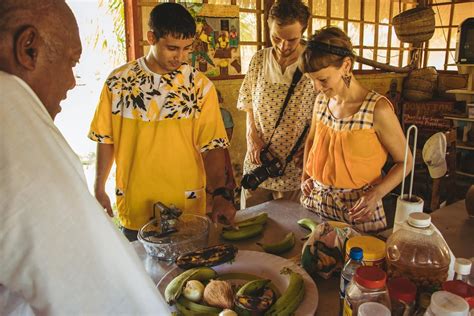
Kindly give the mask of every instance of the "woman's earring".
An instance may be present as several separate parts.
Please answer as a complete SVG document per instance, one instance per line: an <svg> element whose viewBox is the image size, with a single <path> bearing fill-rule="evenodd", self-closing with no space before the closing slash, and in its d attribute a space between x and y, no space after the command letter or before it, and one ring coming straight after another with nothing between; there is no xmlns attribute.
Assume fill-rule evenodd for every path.
<svg viewBox="0 0 474 316"><path fill-rule="evenodd" d="M348 89L350 87L350 83L351 83L352 76L348 74L346 74L342 76L342 81L343 79L344 83Z"/></svg>

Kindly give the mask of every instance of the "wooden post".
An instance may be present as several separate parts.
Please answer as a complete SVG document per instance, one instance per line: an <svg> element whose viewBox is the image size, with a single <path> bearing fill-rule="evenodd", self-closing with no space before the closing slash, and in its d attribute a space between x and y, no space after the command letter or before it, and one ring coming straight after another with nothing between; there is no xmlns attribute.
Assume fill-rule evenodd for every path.
<svg viewBox="0 0 474 316"><path fill-rule="evenodd" d="M141 7L138 6L138 0L125 0L124 7L125 22L126 36L126 46L127 60L130 61L134 60L144 55L143 47L139 44L143 39L143 34L141 26Z"/></svg>
<svg viewBox="0 0 474 316"><path fill-rule="evenodd" d="M264 0L264 19L263 23L264 27L264 39L265 47L271 47L272 45L270 38L270 34L268 24L267 22L268 18L268 14L272 5L273 5L274 1L275 0ZM258 3L260 3L260 0L257 0ZM257 28L258 30L258 25Z"/></svg>

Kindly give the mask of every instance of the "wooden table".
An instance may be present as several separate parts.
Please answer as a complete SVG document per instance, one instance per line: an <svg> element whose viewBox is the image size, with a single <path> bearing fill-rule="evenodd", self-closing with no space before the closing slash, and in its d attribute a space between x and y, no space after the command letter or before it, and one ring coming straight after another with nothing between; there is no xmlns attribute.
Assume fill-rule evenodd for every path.
<svg viewBox="0 0 474 316"><path fill-rule="evenodd" d="M447 243L456 257L470 258L474 257L474 219L469 217L465 207L465 201L462 200L437 210L430 214L432 218L432 221L441 232Z"/></svg>
<svg viewBox="0 0 474 316"><path fill-rule="evenodd" d="M283 200L274 200L237 212L237 219L252 216L264 211L270 215L263 236L235 243L239 249L248 250L262 251L260 247L255 244L257 241L270 242L278 241L290 231L294 232L297 238L297 243L293 250L282 256L289 259L299 255L303 244L301 240L308 232L297 224L298 220L306 217L311 218L317 222L322 220L314 214L306 210L297 203ZM431 214L433 223L440 229L455 255L469 258L474 256L474 220L469 220L464 207L464 200L438 210ZM318 288L319 302L316 315L338 315L339 309L339 279L336 275L327 281L317 276L315 282ZM163 277L165 273L174 268L174 264L157 260L146 255L145 251L140 242L134 242L133 244L147 271L156 284ZM223 242L219 238L220 227L212 227L209 240L209 246Z"/></svg>

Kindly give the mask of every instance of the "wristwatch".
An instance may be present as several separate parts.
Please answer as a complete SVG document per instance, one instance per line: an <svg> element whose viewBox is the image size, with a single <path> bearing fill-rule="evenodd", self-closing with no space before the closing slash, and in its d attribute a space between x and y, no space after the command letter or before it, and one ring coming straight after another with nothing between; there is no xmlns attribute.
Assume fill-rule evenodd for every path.
<svg viewBox="0 0 474 316"><path fill-rule="evenodd" d="M234 199L233 194L231 189L224 187L219 187L212 192L212 197L214 198L217 196L221 196L225 199L229 201L233 202Z"/></svg>

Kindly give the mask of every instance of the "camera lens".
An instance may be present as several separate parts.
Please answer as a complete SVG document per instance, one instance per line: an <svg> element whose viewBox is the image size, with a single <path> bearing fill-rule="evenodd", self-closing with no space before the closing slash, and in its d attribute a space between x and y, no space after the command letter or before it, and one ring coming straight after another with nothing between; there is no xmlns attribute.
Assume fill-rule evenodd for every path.
<svg viewBox="0 0 474 316"><path fill-rule="evenodd" d="M250 189L254 190L263 182L269 177L265 166L259 166L253 170L243 176L241 183L244 188L246 189Z"/></svg>
<svg viewBox="0 0 474 316"><path fill-rule="evenodd" d="M259 184L256 178L252 173L247 173L249 174L244 174L241 181L242 188L254 190L258 187Z"/></svg>
<svg viewBox="0 0 474 316"><path fill-rule="evenodd" d="M262 165L247 173L243 175L241 182L242 188L248 189L255 190L259 185L270 177L272 178L277 177L282 175L282 165L279 159L275 157L267 150L263 150L260 155Z"/></svg>

